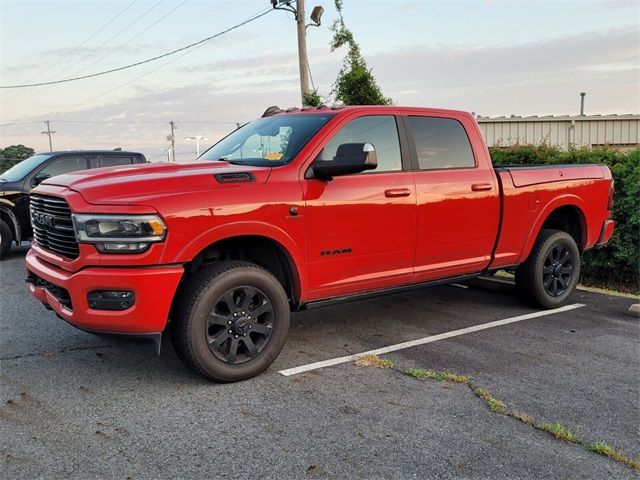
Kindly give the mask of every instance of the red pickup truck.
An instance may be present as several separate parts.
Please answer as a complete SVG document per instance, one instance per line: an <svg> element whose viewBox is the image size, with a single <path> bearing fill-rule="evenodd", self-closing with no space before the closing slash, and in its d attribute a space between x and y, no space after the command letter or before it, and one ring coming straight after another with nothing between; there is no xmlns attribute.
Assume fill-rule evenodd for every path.
<svg viewBox="0 0 640 480"><path fill-rule="evenodd" d="M269 108L263 116L228 135L193 163L132 165L76 172L46 180L33 191L30 208L35 240L25 259L30 292L64 320L86 331L141 336L158 342L163 331L170 330L178 354L190 368L211 379L223 382L247 379L267 368L279 354L287 335L291 311L429 284L456 282L503 268L515 269L517 289L528 302L547 309L565 304L579 280L581 252L608 241L615 227L610 219L614 188L610 170L602 165L493 168L479 128L471 114L457 111L389 106L288 109Z"/></svg>

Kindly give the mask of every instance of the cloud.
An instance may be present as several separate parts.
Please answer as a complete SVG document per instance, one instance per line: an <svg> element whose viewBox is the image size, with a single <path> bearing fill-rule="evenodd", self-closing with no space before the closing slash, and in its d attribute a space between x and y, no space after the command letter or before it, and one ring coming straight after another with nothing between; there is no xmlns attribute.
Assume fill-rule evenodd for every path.
<svg viewBox="0 0 640 480"><path fill-rule="evenodd" d="M413 45L365 56L385 94L392 97L397 104L456 108L488 115L577 113L580 91L587 91L587 113L639 113L640 99L637 85L640 79L640 54L637 49L637 34L634 28L621 28L605 32L591 32L520 44L482 46L444 45L432 47ZM160 148L167 145L168 120L178 121L178 153L195 151L195 146L182 140L185 136L206 135L213 141L235 127L233 123L187 123L192 122L245 122L260 115L270 105L288 106L299 104L297 52L265 51L258 55L216 61L164 71L171 82L140 85L124 91L125 95L101 105L86 107L70 112L48 112L58 130L53 143L59 148L118 146L141 150L150 156L161 155ZM330 53L326 50L312 50L310 55L313 76L323 95L328 93L342 62L343 52ZM2 144L23 143L45 147L47 138L40 135L42 124L2 128ZM141 123L55 123L55 120L83 120ZM44 114L21 116L20 120L42 120ZM79 96L73 101L82 101L87 97Z"/></svg>

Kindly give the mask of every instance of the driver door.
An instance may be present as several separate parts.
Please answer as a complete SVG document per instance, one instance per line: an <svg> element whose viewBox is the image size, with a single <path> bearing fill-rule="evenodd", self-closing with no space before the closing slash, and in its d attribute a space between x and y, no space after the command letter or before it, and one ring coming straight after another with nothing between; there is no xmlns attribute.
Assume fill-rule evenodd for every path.
<svg viewBox="0 0 640 480"><path fill-rule="evenodd" d="M330 134L317 158L323 160L332 160L339 145L350 143L370 143L375 147L378 163L377 169L356 174L336 176L330 182L313 178L302 180L306 205L308 233L308 263L310 300L344 295L401 284L412 276L416 236L416 198L414 181L403 154L396 116L387 114L350 117Z"/></svg>

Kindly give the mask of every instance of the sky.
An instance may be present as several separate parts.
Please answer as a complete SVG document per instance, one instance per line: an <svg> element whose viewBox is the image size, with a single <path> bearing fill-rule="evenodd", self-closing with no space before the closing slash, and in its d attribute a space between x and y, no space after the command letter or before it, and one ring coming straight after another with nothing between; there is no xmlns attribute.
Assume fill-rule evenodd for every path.
<svg viewBox="0 0 640 480"><path fill-rule="evenodd" d="M640 113L640 1L454 1L344 0L344 17L384 94L399 105L461 109L485 116L578 114L580 92L586 92L586 114ZM58 85L19 89L0 89L0 147L21 143L43 152L49 149L44 120L51 120L54 149L123 148L142 152L151 160L165 160L171 119L176 122L176 149L178 161L195 159L195 143L184 138L201 135L208 139L201 144L204 149L240 124L260 116L267 106L300 106L296 26L292 13L272 10L263 17L190 50L151 63L107 75ZM103 71L144 60L206 38L271 8L269 0L222 1L186 0L60 1L0 0L0 86L57 80ZM325 8L321 26L307 28L308 57L314 85L332 105L331 90L345 53L341 50L330 52L331 25L337 16L333 0L305 0L307 14L316 4Z"/></svg>

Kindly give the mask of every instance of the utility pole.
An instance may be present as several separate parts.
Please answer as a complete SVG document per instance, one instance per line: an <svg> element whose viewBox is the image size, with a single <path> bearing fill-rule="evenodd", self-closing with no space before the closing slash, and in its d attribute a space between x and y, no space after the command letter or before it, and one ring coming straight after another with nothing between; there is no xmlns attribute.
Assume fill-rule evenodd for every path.
<svg viewBox="0 0 640 480"><path fill-rule="evenodd" d="M296 18L297 26L298 53L299 57L299 69L300 75L301 95L302 105L304 105L305 97L309 92L308 62L307 55L306 38L305 15L305 11L304 0L297 0L296 4L297 8L297 14Z"/></svg>
<svg viewBox="0 0 640 480"><path fill-rule="evenodd" d="M175 141L175 135L174 130L177 129L177 128L174 121L173 120L169 122L171 129L171 134L166 138L171 141L171 150L173 158L173 162L177 161L176 160Z"/></svg>
<svg viewBox="0 0 640 480"><path fill-rule="evenodd" d="M47 131L42 131L41 134L45 134L48 135L50 150L51 153L53 151L52 146L52 135L56 133L56 131L52 131L50 128L50 120L44 121L47 127Z"/></svg>
<svg viewBox="0 0 640 480"><path fill-rule="evenodd" d="M304 0L271 0L273 8L288 11L294 14L297 25L297 36L298 46L299 68L302 105L304 105L305 96L310 92L309 83L309 72L306 41L306 26L313 26L320 27L320 20L324 9L320 6L314 7L311 17L313 23L305 24L305 9ZM295 7L291 4L295 2Z"/></svg>

